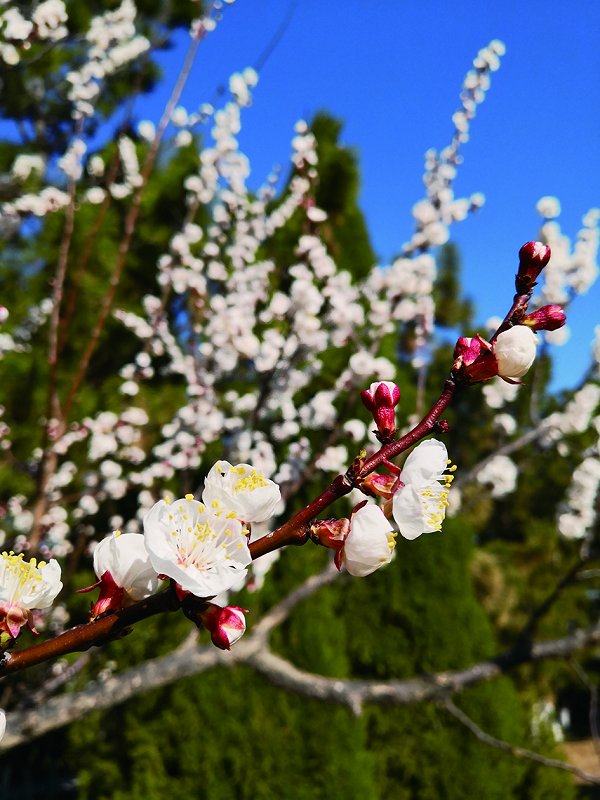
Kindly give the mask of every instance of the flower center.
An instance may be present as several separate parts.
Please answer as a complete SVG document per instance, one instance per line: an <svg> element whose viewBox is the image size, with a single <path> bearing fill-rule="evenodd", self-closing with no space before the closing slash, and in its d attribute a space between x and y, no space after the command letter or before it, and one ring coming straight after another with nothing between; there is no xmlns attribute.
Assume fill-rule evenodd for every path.
<svg viewBox="0 0 600 800"><path fill-rule="evenodd" d="M231 542L232 529L227 528L219 535L211 526L209 518L198 518L198 513L204 516L205 512L205 506L194 503L192 494L185 497L187 503L182 503L175 508L173 514L169 514L169 519L173 525L171 536L176 537L177 559L179 564L185 567L192 566L201 571L211 569L224 558L229 560L231 555L227 552Z"/></svg>
<svg viewBox="0 0 600 800"><path fill-rule="evenodd" d="M265 487L268 485L263 475L256 470L253 470L247 474L245 474L243 468L239 468L239 472L243 477L236 481L234 485L234 490L236 494L245 491L253 491L257 489Z"/></svg>

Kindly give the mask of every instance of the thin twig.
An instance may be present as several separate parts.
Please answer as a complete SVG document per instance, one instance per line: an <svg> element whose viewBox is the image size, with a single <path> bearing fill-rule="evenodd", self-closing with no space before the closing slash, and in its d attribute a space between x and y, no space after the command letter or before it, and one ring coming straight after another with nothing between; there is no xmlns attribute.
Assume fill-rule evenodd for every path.
<svg viewBox="0 0 600 800"><path fill-rule="evenodd" d="M492 736L481 729L475 722L453 703L451 699L447 699L440 705L464 726L481 742L496 748L517 758L530 760L541 765L566 771L588 783L600 785L600 777L590 774L579 768L560 760L547 757L529 750L509 743Z"/></svg>
<svg viewBox="0 0 600 800"><path fill-rule="evenodd" d="M589 719L590 729L595 752L600 761L600 734L598 724L598 688L595 682L591 680L587 673L580 664L573 659L569 659L569 663L571 667L588 690L590 694Z"/></svg>

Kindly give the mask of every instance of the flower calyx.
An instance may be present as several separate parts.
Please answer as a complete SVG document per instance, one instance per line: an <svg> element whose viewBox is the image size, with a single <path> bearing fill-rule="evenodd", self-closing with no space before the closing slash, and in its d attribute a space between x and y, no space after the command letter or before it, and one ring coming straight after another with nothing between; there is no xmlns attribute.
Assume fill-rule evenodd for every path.
<svg viewBox="0 0 600 800"><path fill-rule="evenodd" d="M160 580L151 563L143 535L136 533L123 533L116 531L98 543L94 551L93 564L98 581L91 586L78 590L81 594L100 587L100 594L97 601L92 606L90 614L92 620L107 613L117 611L149 596L158 590Z"/></svg>
<svg viewBox="0 0 600 800"><path fill-rule="evenodd" d="M361 399L366 408L370 411L377 426L376 437L382 442L388 442L393 438L396 432L395 413L394 409L400 400L400 389L395 383L388 381L379 381L371 384L369 389L361 391Z"/></svg>
<svg viewBox="0 0 600 800"><path fill-rule="evenodd" d="M381 497L387 499L391 498L398 483L398 474L383 474L372 472L362 480L358 488L365 493L377 497Z"/></svg>
<svg viewBox="0 0 600 800"><path fill-rule="evenodd" d="M347 518L329 518L324 520L315 520L310 526L310 536L313 542L332 549L336 551L336 566L338 554L342 547L350 529L350 520Z"/></svg>
<svg viewBox="0 0 600 800"><path fill-rule="evenodd" d="M492 350L493 346L478 334L474 337L460 337L457 341L454 352L454 362L452 366L452 371L456 380L460 382L475 383L488 380L498 375L498 366Z"/></svg>
<svg viewBox="0 0 600 800"><path fill-rule="evenodd" d="M498 376L510 383L514 383L528 371L534 361L536 353L536 338L531 327L518 324L497 335L492 344L478 335L474 337L460 337L457 342L454 353L455 360L452 369L456 380L471 383L483 382Z"/></svg>

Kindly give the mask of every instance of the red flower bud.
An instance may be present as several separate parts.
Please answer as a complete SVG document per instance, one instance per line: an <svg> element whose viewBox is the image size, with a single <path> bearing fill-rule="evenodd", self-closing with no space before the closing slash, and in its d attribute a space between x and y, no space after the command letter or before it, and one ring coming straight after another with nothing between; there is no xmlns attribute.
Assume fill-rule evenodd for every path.
<svg viewBox="0 0 600 800"><path fill-rule="evenodd" d="M515 280L516 290L518 294L524 294L530 291L535 284L537 278L542 270L549 262L551 255L551 248L541 242L528 242L521 247L519 254L519 268Z"/></svg>
<svg viewBox="0 0 600 800"><path fill-rule="evenodd" d="M392 498L392 490L398 479L396 475L390 474L380 474L373 472L368 475L360 484L360 488L367 491L375 496L380 496L387 499Z"/></svg>
<svg viewBox="0 0 600 800"><path fill-rule="evenodd" d="M396 429L394 408L398 403L400 399L400 391L398 387L395 383L387 381L373 382L368 389L361 392L361 398L365 406L372 414L378 430L379 437L388 438L394 434Z"/></svg>
<svg viewBox="0 0 600 800"><path fill-rule="evenodd" d="M542 330L554 331L562 327L566 321L566 316L561 306L552 304L544 306L532 313L528 314L522 319L521 324L526 325L535 331Z"/></svg>
<svg viewBox="0 0 600 800"><path fill-rule="evenodd" d="M211 634L211 639L214 645L223 650L229 650L242 636L246 629L245 615L248 611L239 607L232 606L222 607L212 603L206 603L204 607L199 614L202 624Z"/></svg>

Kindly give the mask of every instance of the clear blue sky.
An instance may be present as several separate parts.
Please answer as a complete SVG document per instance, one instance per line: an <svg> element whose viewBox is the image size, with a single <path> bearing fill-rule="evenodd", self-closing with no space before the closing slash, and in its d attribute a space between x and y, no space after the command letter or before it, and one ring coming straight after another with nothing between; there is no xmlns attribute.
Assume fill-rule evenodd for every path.
<svg viewBox="0 0 600 800"><path fill-rule="evenodd" d="M461 82L477 51L495 37L505 41L507 51L500 70L492 75L492 86L471 127L471 141L463 148L464 162L455 185L459 197L481 190L488 200L480 213L453 228L453 237L462 251L465 283L477 306L479 321L504 311L510 299L518 247L536 236L540 221L534 206L541 195L552 194L561 199L563 231L574 236L582 216L591 206L600 206L600 3L589 0L453 0L298 0L285 35L263 67L252 107L244 111L241 144L252 163L251 185L259 185L275 163L286 164L294 122L323 108L346 121L342 140L358 152L362 177L361 200L376 251L383 262L393 256L412 231L410 208L422 195L423 154L430 147L442 148L449 140ZM191 109L210 99L232 72L255 64L290 9L291 0L240 0L225 8L225 19L203 44L182 102ZM587 362L594 325L600 322L600 284L574 303L570 317L572 342L557 350L556 386L574 385ZM188 36L179 34L174 49L160 55L167 79L151 97L140 100L137 117L157 119L184 53Z"/></svg>
<svg viewBox="0 0 600 800"><path fill-rule="evenodd" d="M410 207L422 194L423 154L428 147L444 147L451 135L450 117L455 109L462 80L478 49L494 38L502 39L508 48L500 70L492 75L492 87L471 128L471 140L463 149L465 161L455 185L458 196L481 190L488 200L481 212L452 230L463 257L465 282L476 302L480 321L503 311L510 298L517 250L524 241L535 238L540 223L534 207L540 196L551 193L561 199L563 228L570 236L576 232L582 215L592 206L600 206L600 3L553 0L487 2L436 0L298 0L285 35L261 71L253 106L244 112L241 142L252 163L252 180L258 185L274 163L286 163L293 122L324 108L345 121L343 141L356 149L360 159L362 182L361 200L376 251L383 261L390 258L411 233ZM220 27L204 42L183 103L192 108L212 97L216 86L226 83L229 73L254 64L288 12L289 0L239 0L227 9ZM571 307L571 343L557 350L556 385L574 385L586 364L594 325L600 323L600 284ZM182 58L184 36L179 47L160 57L170 77ZM156 116L161 93L140 107L140 115Z"/></svg>

